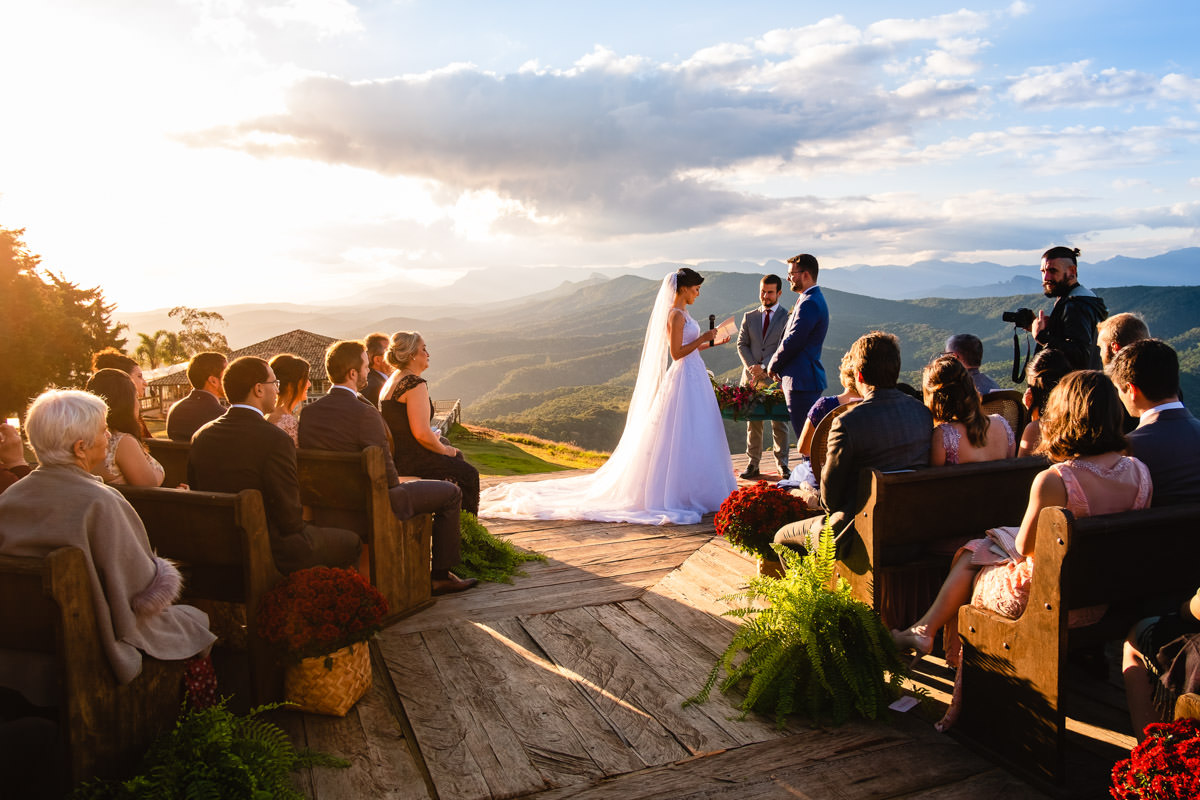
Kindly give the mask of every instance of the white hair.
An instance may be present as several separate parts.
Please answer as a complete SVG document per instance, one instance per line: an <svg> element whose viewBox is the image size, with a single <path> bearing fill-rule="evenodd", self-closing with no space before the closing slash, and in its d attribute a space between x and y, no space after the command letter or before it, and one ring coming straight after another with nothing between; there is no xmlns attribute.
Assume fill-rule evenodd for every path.
<svg viewBox="0 0 1200 800"><path fill-rule="evenodd" d="M91 393L75 390L49 390L37 397L29 408L25 423L28 439L40 465L66 465L75 464L74 443L81 440L89 447L95 444L97 433L105 423L107 407L104 401Z"/></svg>

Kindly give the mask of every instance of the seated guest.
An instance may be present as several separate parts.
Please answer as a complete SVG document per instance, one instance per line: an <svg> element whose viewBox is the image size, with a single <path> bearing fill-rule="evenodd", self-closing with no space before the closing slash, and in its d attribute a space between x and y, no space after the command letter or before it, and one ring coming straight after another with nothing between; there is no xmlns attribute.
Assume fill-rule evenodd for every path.
<svg viewBox="0 0 1200 800"><path fill-rule="evenodd" d="M1110 365L1109 372L1128 413L1139 420L1137 428L1128 434L1132 454L1147 465L1154 483L1154 506L1161 506L1200 501L1200 423L1179 401L1179 370L1177 354L1168 344L1156 339L1145 339L1121 348Z"/></svg>
<svg viewBox="0 0 1200 800"><path fill-rule="evenodd" d="M849 359L862 400L834 420L830 432L820 486L821 505L828 516L842 554L854 534L854 518L867 498L858 496L859 474L864 469L899 470L926 467L929 463L929 445L933 426L931 413L921 403L899 391L896 387L901 365L899 341L894 335L876 331L860 338L850 349ZM773 541L800 549L810 549L825 520L819 516L786 525L777 532Z"/></svg>
<svg viewBox="0 0 1200 800"><path fill-rule="evenodd" d="M193 388L190 394L173 405L168 412L166 425L168 437L174 441L190 441L194 433L204 424L222 415L226 409L221 401L225 396L221 377L227 365L226 355L213 352L203 352L192 357L187 368L188 379Z"/></svg>
<svg viewBox="0 0 1200 800"><path fill-rule="evenodd" d="M1142 319L1134 314L1125 312L1111 316L1097 324L1097 342L1104 371L1108 372L1111 364L1119 351L1134 342L1150 338L1148 327Z"/></svg>
<svg viewBox="0 0 1200 800"><path fill-rule="evenodd" d="M1041 421L1052 390L1068 374L1074 369L1064 353L1057 350L1042 350L1035 354L1028 364L1026 370L1027 388L1023 397L1023 402L1029 413L1031 421L1025 426L1018 449L1018 457L1033 455L1041 442Z"/></svg>
<svg viewBox="0 0 1200 800"><path fill-rule="evenodd" d="M6 423L0 423L0 492L2 492L18 480L29 474L31 469L25 458L24 449L19 430Z"/></svg>
<svg viewBox="0 0 1200 800"><path fill-rule="evenodd" d="M109 347L94 354L92 360L92 370L93 374L102 369L117 369L128 374L133 381L136 391L138 410L137 416L140 434L143 439L151 437L150 432L141 416L140 399L146 396L147 386L141 367L134 359L126 355L115 348Z"/></svg>
<svg viewBox="0 0 1200 800"><path fill-rule="evenodd" d="M279 394L274 410L267 415L266 420L284 430L298 447L298 421L295 411L305 400L311 386L309 362L291 354L279 354L270 361L270 366L280 383Z"/></svg>
<svg viewBox="0 0 1200 800"><path fill-rule="evenodd" d="M462 489L462 509L477 515L480 495L478 470L465 460L462 453L431 428L433 408L426 381L419 376L429 367L430 359L426 345L419 333L402 331L393 335L386 359L396 370L388 380L380 394L380 409L394 440L396 466L400 474L452 481Z"/></svg>
<svg viewBox="0 0 1200 800"><path fill-rule="evenodd" d="M816 427L834 408L856 402L861 399L849 361L849 352L842 357L839 374L843 392L835 396L822 397L815 402L807 413L798 448L801 456L810 457L812 442Z"/></svg>
<svg viewBox="0 0 1200 800"><path fill-rule="evenodd" d="M992 534L1013 536L1002 549L987 537L971 541L956 553L949 575L931 607L910 629L892 631L896 645L923 654L930 652L934 635L939 628L947 627L944 643L947 662L956 665L962 648L955 629L959 608L966 603L1017 619L1025 610L1034 566L1034 550L1038 517L1045 507L1065 507L1078 518L1148 507L1152 492L1150 473L1142 462L1124 454L1128 444L1121 430L1121 403L1111 382L1101 371L1075 371L1063 379L1051 394L1042 428L1041 451L1054 463L1035 477L1020 529L994 529ZM945 730L958 718L961 683L938 730ZM1005 550L1020 554L1020 558L1007 556Z"/></svg>
<svg viewBox="0 0 1200 800"><path fill-rule="evenodd" d="M1200 589L1182 604L1178 611L1161 616L1144 619L1134 626L1124 644L1122 668L1132 726L1139 742L1145 740L1145 727L1151 723L1170 721L1178 695L1200 692Z"/></svg>
<svg viewBox="0 0 1200 800"><path fill-rule="evenodd" d="M325 364L331 387L329 393L306 408L300 420L299 440L302 447L358 453L369 446L378 446L388 452L387 433L381 413L357 393L366 384L368 372L366 349L361 341L342 341L331 345L327 350ZM461 579L449 572L460 560L460 524L461 490L454 484L446 481L426 480L400 482L394 463L389 459L387 464L389 495L393 511L398 519L404 520L421 513L433 512L431 588L434 594L460 591L475 585L476 579Z"/></svg>
<svg viewBox="0 0 1200 800"><path fill-rule="evenodd" d="M923 387L925 404L931 411L935 425L930 452L930 465L961 464L996 460L1014 457L1016 450L1015 435L1002 415L985 415L982 410L980 394L966 368L954 356L944 355L934 359L923 371Z"/></svg>
<svg viewBox="0 0 1200 800"><path fill-rule="evenodd" d="M142 671L142 653L161 660L180 660L206 653L216 637L209 631L207 615L191 606L173 604L182 590L182 580L174 565L153 555L143 523L127 501L92 473L102 465L108 450L105 402L86 392L49 390L30 405L25 428L39 467L0 495L0 554L11 556L42 556L64 545L80 549L88 563L92 598L98 612L98 633L119 684L128 684Z"/></svg>
<svg viewBox="0 0 1200 800"><path fill-rule="evenodd" d="M88 381L85 389L105 400L108 410L106 419L110 437L106 454L96 473L108 484L150 487L161 486L164 479L164 470L160 463L152 457L143 441L138 423L138 405L134 383L128 374L116 369L104 368L95 373Z"/></svg>
<svg viewBox="0 0 1200 800"><path fill-rule="evenodd" d="M394 370L392 366L387 363L386 355L390 345L390 339L386 333L371 333L364 341L368 355L369 370L366 387L362 391L362 395L373 405L378 407L380 393L384 385Z"/></svg>
<svg viewBox="0 0 1200 800"><path fill-rule="evenodd" d="M947 339L945 345L945 353L955 357L967 370L973 383L981 395L998 390L999 386L993 379L980 371L983 354L983 344L979 338L971 334L956 334Z"/></svg>
<svg viewBox="0 0 1200 800"><path fill-rule="evenodd" d="M223 415L203 426L193 437L188 459L188 483L195 490L235 493L245 489L255 489L261 492L270 533L272 550L278 570L287 573L314 566L349 567L357 565L362 543L354 532L336 528L319 528L303 521L297 472L296 449L288 435L265 419L264 415L273 410L279 389L277 380L268 363L262 359L248 356L235 359L223 373L224 392L234 402Z"/></svg>

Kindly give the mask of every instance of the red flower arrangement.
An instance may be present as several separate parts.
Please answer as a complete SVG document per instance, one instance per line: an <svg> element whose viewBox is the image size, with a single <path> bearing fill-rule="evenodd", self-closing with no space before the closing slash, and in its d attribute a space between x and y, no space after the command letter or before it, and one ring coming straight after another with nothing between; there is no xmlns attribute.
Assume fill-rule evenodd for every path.
<svg viewBox="0 0 1200 800"><path fill-rule="evenodd" d="M719 408L723 411L731 410L735 421L740 415L754 412L756 405L766 410L775 405L785 405L785 398L777 383L773 383L761 389L752 386L732 383L718 383L714 381L713 386Z"/></svg>
<svg viewBox="0 0 1200 800"><path fill-rule="evenodd" d="M366 640L379 629L381 621L388 611L387 600L360 574L350 570L325 567L314 567L292 573L263 596L256 617L259 632L266 641L283 646L293 658L299 659L327 654L353 643Z"/></svg>
<svg viewBox="0 0 1200 800"><path fill-rule="evenodd" d="M770 560L778 560L770 546L777 530L784 525L802 518L807 513L807 507L801 499L770 483L759 481L755 485L742 488L732 493L721 505L714 519L715 529L718 534L725 537L737 548L748 554Z"/></svg>
<svg viewBox="0 0 1200 800"><path fill-rule="evenodd" d="M1182 800L1200 797L1200 721L1182 718L1173 722L1149 724L1146 729L1147 738L1133 749L1130 758L1119 762L1113 768L1110 795L1117 800Z"/></svg>

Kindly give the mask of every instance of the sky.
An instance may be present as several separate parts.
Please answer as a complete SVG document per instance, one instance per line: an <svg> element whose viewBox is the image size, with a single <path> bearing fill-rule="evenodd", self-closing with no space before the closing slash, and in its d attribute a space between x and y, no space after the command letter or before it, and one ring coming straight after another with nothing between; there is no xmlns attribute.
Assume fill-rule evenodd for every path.
<svg viewBox="0 0 1200 800"><path fill-rule="evenodd" d="M459 2L455 0L0 0L0 75L5 75L0 136L0 228L25 228L24 240L46 267L86 286L98 285L121 310L274 302L319 303L402 282L446 283L475 268L544 267L554 283L603 267L730 260L761 262L811 251L825 268L858 264L908 264L932 258L1031 265L1052 244L1080 246L1083 264L1117 255L1144 257L1200 244L1199 2L868 2Z"/></svg>

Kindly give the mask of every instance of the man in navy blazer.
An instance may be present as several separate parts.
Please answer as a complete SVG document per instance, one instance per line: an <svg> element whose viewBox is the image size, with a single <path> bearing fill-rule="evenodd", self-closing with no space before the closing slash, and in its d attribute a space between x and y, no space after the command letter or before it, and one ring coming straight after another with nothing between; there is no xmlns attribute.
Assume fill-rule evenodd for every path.
<svg viewBox="0 0 1200 800"><path fill-rule="evenodd" d="M193 388L190 394L177 402L169 409L166 420L167 435L171 440L188 442L202 425L225 414L225 407L221 402L225 395L222 380L222 376L227 366L227 359L224 354L213 352L203 352L195 355L190 359L187 369L187 377Z"/></svg>
<svg viewBox="0 0 1200 800"><path fill-rule="evenodd" d="M366 385L369 368L367 351L362 341L341 341L331 345L326 351L325 366L331 386L328 394L304 408L300 416L298 438L300 447L349 452L359 452L369 446L380 446L388 455L386 462L390 501L395 515L400 521L425 512L433 513L431 588L434 594L462 591L476 585L476 579L461 579L449 572L460 560L461 539L460 528L461 490L454 483L437 480L417 480L401 483L388 446L386 426L380 412L358 392Z"/></svg>
<svg viewBox="0 0 1200 800"><path fill-rule="evenodd" d="M1153 486L1152 505L1156 507L1189 502L1200 502L1200 422L1179 401L1179 371L1177 354L1169 345L1159 339L1144 339L1121 347L1110 364L1109 373L1129 414L1138 418L1138 426L1128 436L1134 456L1146 464L1150 472Z"/></svg>
<svg viewBox="0 0 1200 800"><path fill-rule="evenodd" d="M765 367L768 373L781 377L787 406L796 436L799 440L807 413L826 387L826 376L820 358L829 323L829 314L826 302L817 284L818 260L810 254L801 254L788 259L789 268L787 275L791 289L801 295L788 318L788 324L778 348Z"/></svg>

